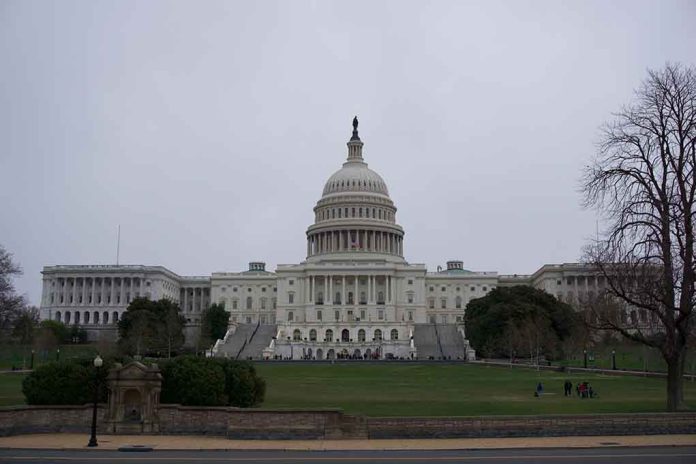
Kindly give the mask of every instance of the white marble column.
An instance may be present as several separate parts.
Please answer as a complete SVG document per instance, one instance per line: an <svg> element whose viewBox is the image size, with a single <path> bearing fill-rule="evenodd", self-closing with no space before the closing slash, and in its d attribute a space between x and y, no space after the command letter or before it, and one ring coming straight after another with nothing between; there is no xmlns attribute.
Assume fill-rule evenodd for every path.
<svg viewBox="0 0 696 464"><path fill-rule="evenodd" d="M342 305L346 306L345 305L347 304L346 285L346 278L344 274L342 277Z"/></svg>
<svg viewBox="0 0 696 464"><path fill-rule="evenodd" d="M359 303L359 276L357 275L354 276L355 297L357 302Z"/></svg>

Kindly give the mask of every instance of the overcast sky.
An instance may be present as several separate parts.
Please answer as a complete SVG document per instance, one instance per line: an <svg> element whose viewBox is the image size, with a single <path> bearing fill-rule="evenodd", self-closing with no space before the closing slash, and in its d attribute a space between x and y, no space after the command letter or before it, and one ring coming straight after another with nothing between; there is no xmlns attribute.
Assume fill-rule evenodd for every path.
<svg viewBox="0 0 696 464"><path fill-rule="evenodd" d="M595 152L599 126L629 100L649 68L659 68L669 61L696 64L696 1L379 2L86 1L1 1L0 6L0 241L26 272L16 287L38 305L43 265L115 263L117 226L121 225L121 263L162 265L183 276L245 270L249 260L264 260L272 271L278 263L299 263L306 255L305 233L326 180L344 162L353 116L358 114L366 162L383 177L398 208L397 221L405 228L405 255L411 263L426 263L431 271L449 259L462 259L467 269L530 274L544 264L578 261L583 244L595 234L595 212L582 210L578 187L581 170Z"/></svg>

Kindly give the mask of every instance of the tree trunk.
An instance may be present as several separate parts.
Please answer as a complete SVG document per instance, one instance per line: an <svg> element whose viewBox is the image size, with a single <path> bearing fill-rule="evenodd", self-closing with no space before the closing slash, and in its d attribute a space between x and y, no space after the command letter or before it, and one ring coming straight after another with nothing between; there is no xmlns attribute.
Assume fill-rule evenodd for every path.
<svg viewBox="0 0 696 464"><path fill-rule="evenodd" d="M677 355L666 360L668 370L667 375L667 410L671 412L687 409L686 408L683 401L683 377L685 361L685 354L682 349Z"/></svg>

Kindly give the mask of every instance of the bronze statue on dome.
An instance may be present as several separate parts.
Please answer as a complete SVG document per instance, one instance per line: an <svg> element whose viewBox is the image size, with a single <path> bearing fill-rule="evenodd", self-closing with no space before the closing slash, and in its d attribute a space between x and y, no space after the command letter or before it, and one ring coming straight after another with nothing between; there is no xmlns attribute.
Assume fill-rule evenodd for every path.
<svg viewBox="0 0 696 464"><path fill-rule="evenodd" d="M355 131L357 131L358 125L358 121L357 116L354 116L353 122L352 123L354 132Z"/></svg>

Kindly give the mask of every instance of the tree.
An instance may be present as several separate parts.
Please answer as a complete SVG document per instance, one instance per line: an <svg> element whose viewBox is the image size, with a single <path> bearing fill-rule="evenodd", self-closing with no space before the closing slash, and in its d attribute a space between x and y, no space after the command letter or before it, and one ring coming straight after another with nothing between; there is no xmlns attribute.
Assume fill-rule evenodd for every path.
<svg viewBox="0 0 696 464"><path fill-rule="evenodd" d="M201 333L201 337L205 344L209 344L218 339L223 339L227 331L231 313L225 310L224 306L220 304L213 304L204 311L202 318Z"/></svg>
<svg viewBox="0 0 696 464"><path fill-rule="evenodd" d="M183 331L185 319L180 315L178 305L167 299L153 301L147 298L135 298L129 305L118 324L119 330L119 346L121 350L129 354L141 355L147 353L160 354L165 351L170 358L173 351L179 350L185 341Z"/></svg>
<svg viewBox="0 0 696 464"><path fill-rule="evenodd" d="M532 360L543 354L553 358L557 353L559 342L571 336L578 324L579 319L570 306L559 301L553 296L541 290L529 286L497 287L484 297L470 301L466 308L466 320L467 334L473 347L487 356L511 357L513 352L528 355Z"/></svg>
<svg viewBox="0 0 696 464"><path fill-rule="evenodd" d="M586 206L596 208L601 215L606 229L587 249L586 260L595 265L607 283L606 295L618 305L618 311L595 311L595 327L618 332L627 338L659 349L667 365L667 409L672 412L683 408L683 375L688 342L692 334L696 275L694 229L696 218L696 68L669 64L663 70L649 72L647 78L635 93L635 101L614 115L614 120L604 126L596 159L585 170L583 178L584 201ZM622 320L622 311L645 311L648 319L656 322L657 327L647 331L634 321Z"/></svg>
<svg viewBox="0 0 696 464"><path fill-rule="evenodd" d="M157 346L161 349L166 349L167 357L171 359L171 354L173 349L177 350L183 346L185 339L183 332L185 324L185 319L179 312L178 305L167 299L161 299L155 303L155 319L162 330L156 331Z"/></svg>
<svg viewBox="0 0 696 464"><path fill-rule="evenodd" d="M26 301L24 297L16 294L12 279L22 274L21 267L13 261L12 254L8 252L0 244L0 332L7 332L12 328L15 320L26 306Z"/></svg>
<svg viewBox="0 0 696 464"><path fill-rule="evenodd" d="M12 335L21 345L29 345L34 341L35 332L39 322L39 310L35 307L28 307L23 309L14 322Z"/></svg>

